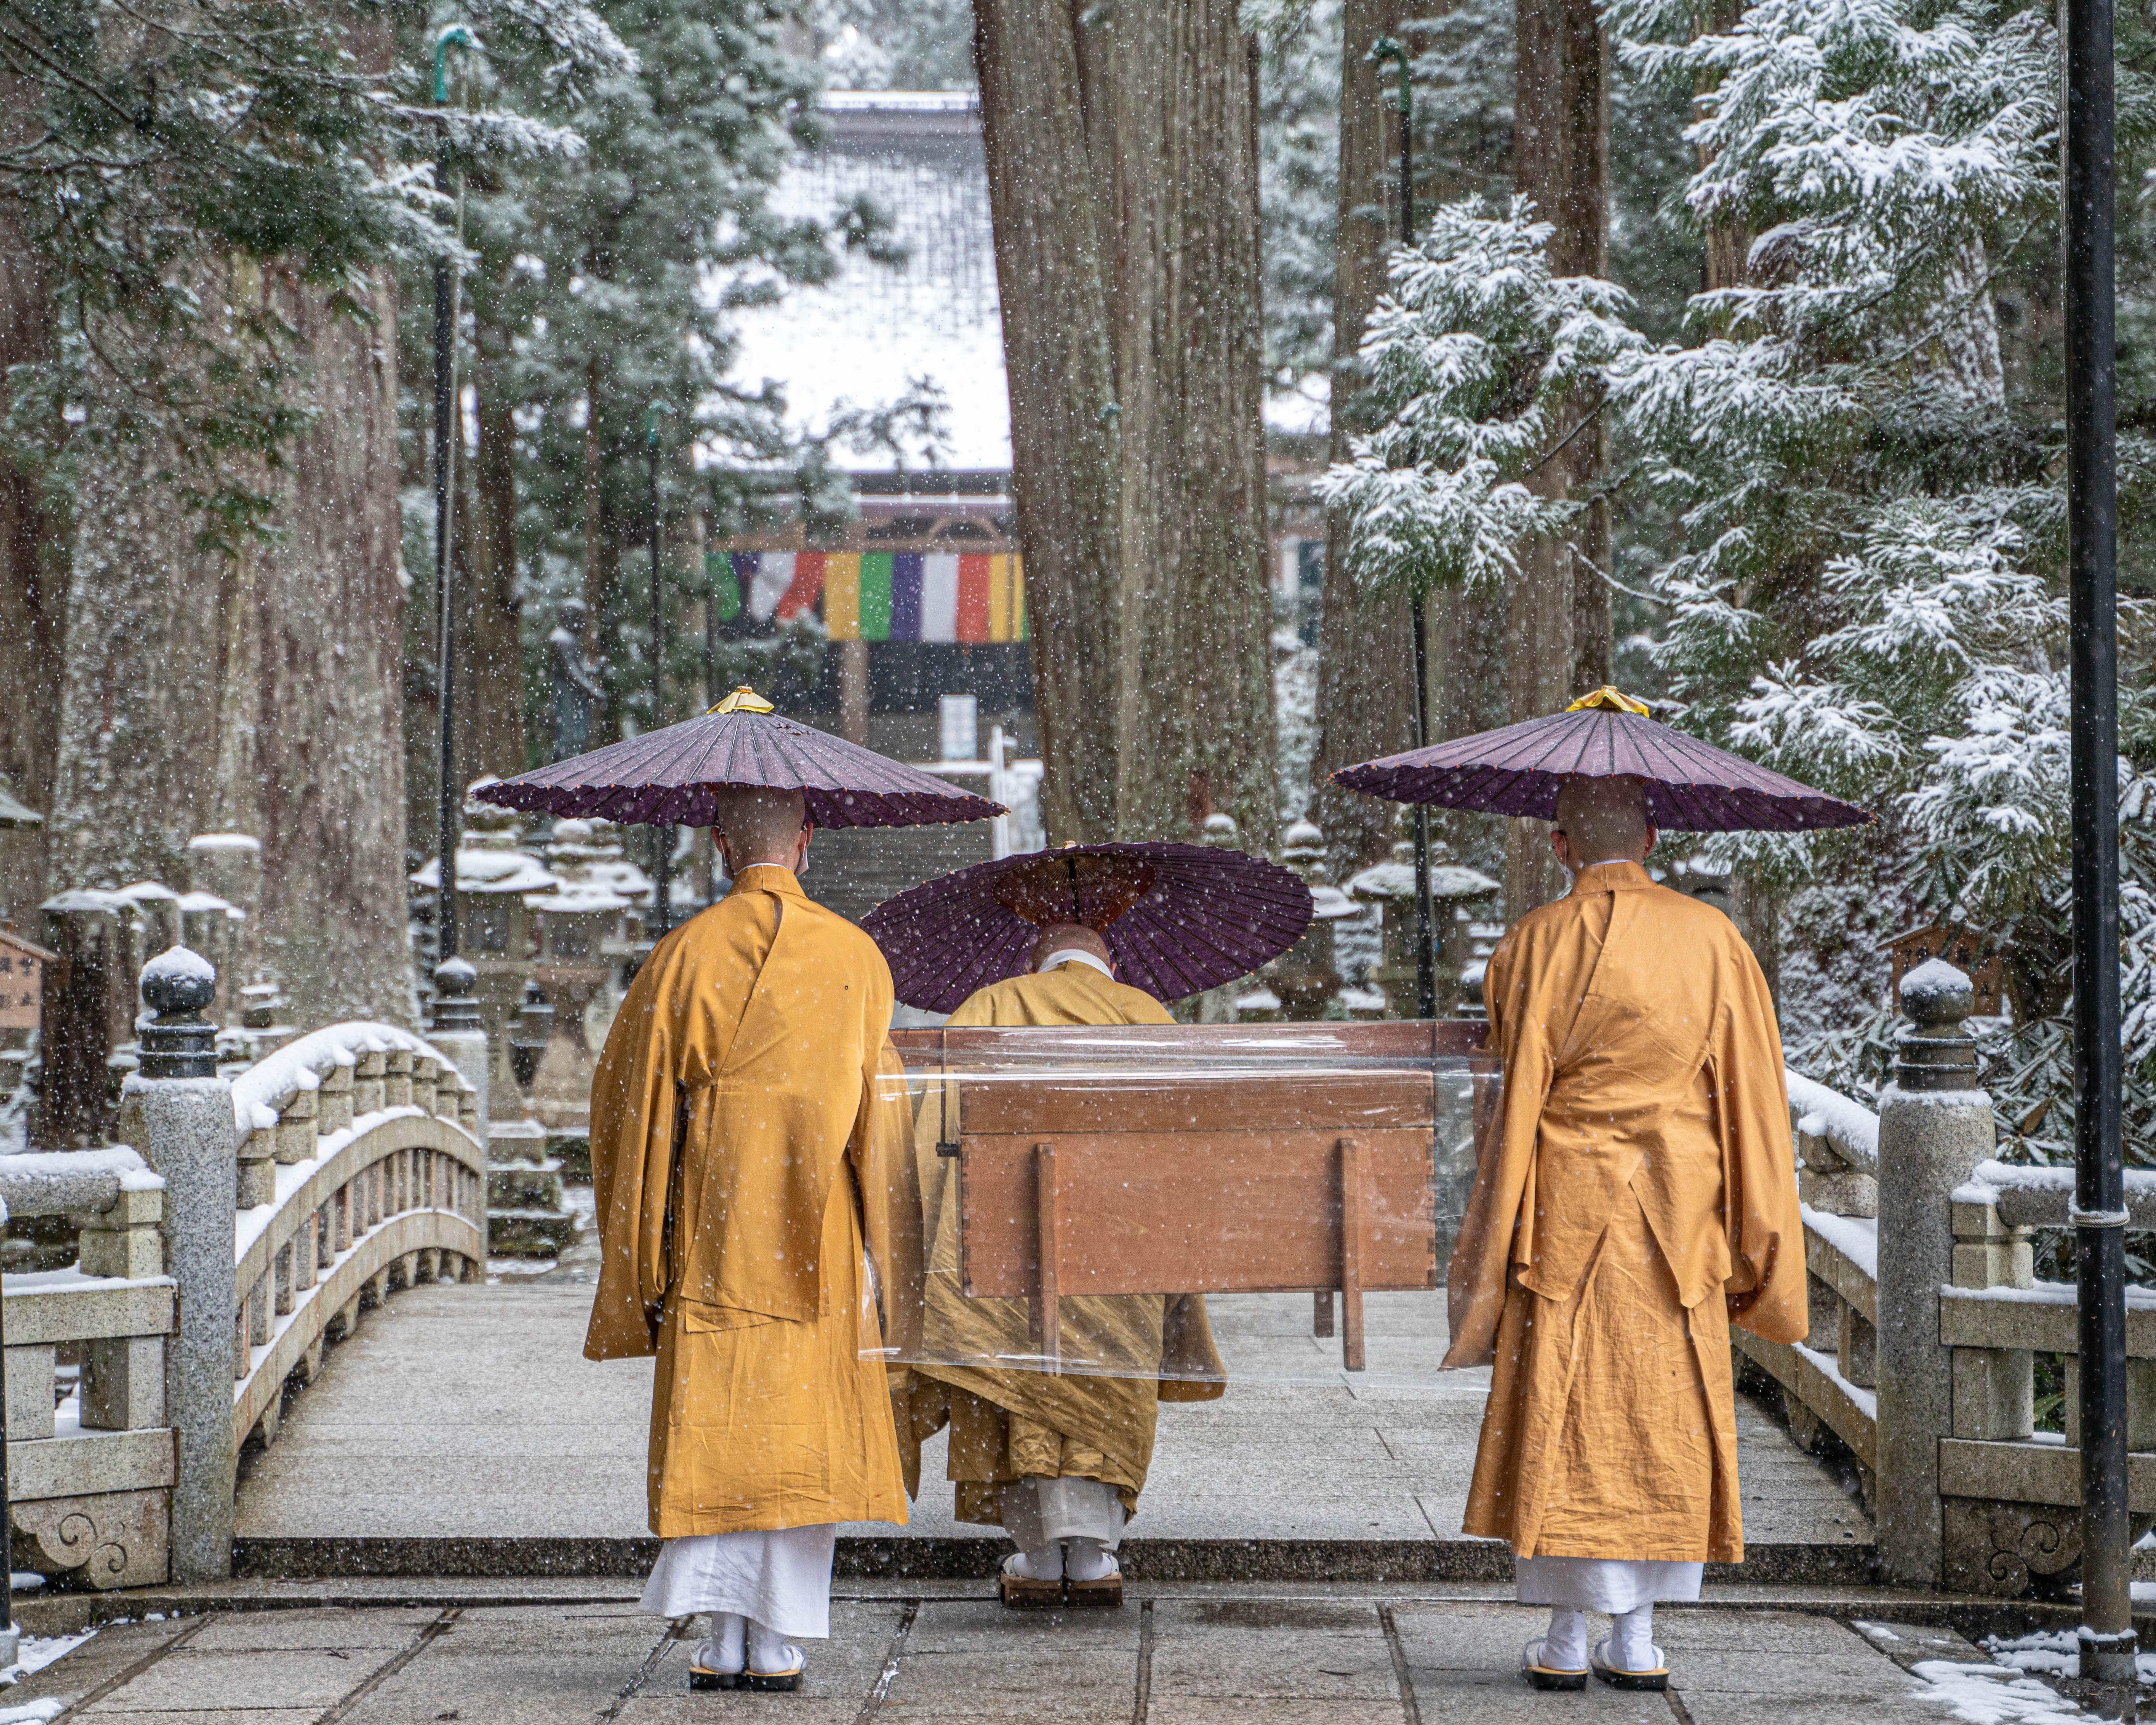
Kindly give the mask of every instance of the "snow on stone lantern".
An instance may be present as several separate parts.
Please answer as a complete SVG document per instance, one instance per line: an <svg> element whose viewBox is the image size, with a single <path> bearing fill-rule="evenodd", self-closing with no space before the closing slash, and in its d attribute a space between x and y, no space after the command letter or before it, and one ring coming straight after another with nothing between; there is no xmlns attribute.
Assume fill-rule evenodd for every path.
<svg viewBox="0 0 2156 1725"><path fill-rule="evenodd" d="M1342 987L1333 942L1336 925L1360 913L1357 904L1328 880L1322 831L1314 822L1299 819L1285 830L1279 860L1306 884L1312 895L1312 919L1301 937L1268 968L1268 981L1280 1001L1279 1017L1291 1022L1316 1021L1329 1016Z"/></svg>
<svg viewBox="0 0 2156 1725"><path fill-rule="evenodd" d="M178 892L158 881L145 880L119 889L117 896L133 903L137 909L133 922L138 959L137 972L154 957L180 943Z"/></svg>
<svg viewBox="0 0 2156 1725"><path fill-rule="evenodd" d="M1401 1006L1414 1000L1416 975L1414 845L1409 839L1394 844L1390 860L1360 870L1346 883L1346 895L1357 903L1378 905L1383 918L1383 955L1368 980L1386 997L1385 1017L1402 1016ZM1472 932L1467 906L1498 894L1500 884L1471 868L1434 859L1430 870L1433 927L1436 937L1437 1010L1440 1017L1456 1015L1470 1002L1463 976L1473 965ZM1479 1004L1479 974L1471 997Z"/></svg>
<svg viewBox="0 0 2156 1725"><path fill-rule="evenodd" d="M530 901L557 887L559 879L536 855L524 849L519 814L514 810L468 797L463 809L463 829L457 853L455 886L460 942L459 957L473 966L480 1017L489 1039L490 1094L505 1097L515 1092L509 1043L537 947ZM432 858L408 880L424 892L439 891L439 858ZM490 776L474 781L470 791L496 781Z"/></svg>
<svg viewBox="0 0 2156 1725"><path fill-rule="evenodd" d="M244 911L214 892L198 890L180 894L176 902L180 927L179 943L204 957L218 974L217 993L208 1013L212 1021L220 1024L238 1020L237 982L244 964L248 916Z"/></svg>
<svg viewBox="0 0 2156 1725"><path fill-rule="evenodd" d="M575 1163L588 1151L578 1147L588 1132L588 1096L597 1045L603 1041L619 999L624 971L640 930L638 896L649 902L650 881L625 859L611 824L577 819L557 820L546 857L555 883L550 891L530 895L526 906L537 917L538 953L531 977L553 1011L552 1030L529 1086L531 1111L547 1129L549 1142Z"/></svg>

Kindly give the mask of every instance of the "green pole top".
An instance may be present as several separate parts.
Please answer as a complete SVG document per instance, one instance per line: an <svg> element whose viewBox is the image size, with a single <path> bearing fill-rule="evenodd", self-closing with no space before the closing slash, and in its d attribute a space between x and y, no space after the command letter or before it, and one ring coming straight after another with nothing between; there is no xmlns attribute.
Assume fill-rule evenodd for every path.
<svg viewBox="0 0 2156 1725"><path fill-rule="evenodd" d="M667 401L655 399L648 405L646 412L646 432L647 444L654 449L659 443L659 421L661 415L671 416L675 411Z"/></svg>
<svg viewBox="0 0 2156 1725"><path fill-rule="evenodd" d="M1411 59L1404 43L1389 35L1381 35L1374 40L1368 58L1371 63L1380 64L1389 59L1398 60L1401 111L1407 112L1411 105Z"/></svg>
<svg viewBox="0 0 2156 1725"><path fill-rule="evenodd" d="M451 25L443 29L436 37L433 56L433 95L437 106L446 105L448 100L447 56L449 49L454 45L473 52L478 51L479 44L470 30L464 25Z"/></svg>

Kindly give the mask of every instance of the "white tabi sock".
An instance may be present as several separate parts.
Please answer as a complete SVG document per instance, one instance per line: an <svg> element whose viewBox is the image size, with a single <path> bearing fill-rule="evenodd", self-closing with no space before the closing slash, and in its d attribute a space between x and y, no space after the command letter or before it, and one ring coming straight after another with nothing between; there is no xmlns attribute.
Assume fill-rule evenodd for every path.
<svg viewBox="0 0 2156 1725"><path fill-rule="evenodd" d="M749 1671L773 1675L793 1670L801 1661L800 1650L786 1641L782 1633L752 1621L748 1625L747 1651Z"/></svg>
<svg viewBox="0 0 2156 1725"><path fill-rule="evenodd" d="M1588 1665L1587 1624L1584 1612L1563 1607L1553 1607L1541 1659L1543 1669L1571 1671L1584 1671Z"/></svg>
<svg viewBox="0 0 2156 1725"><path fill-rule="evenodd" d="M1065 1574L1064 1549L1061 1542L1053 1542L1041 1549L1019 1553L1011 1564L1011 1572L1019 1579L1045 1581L1060 1581Z"/></svg>
<svg viewBox="0 0 2156 1725"><path fill-rule="evenodd" d="M1608 1657L1614 1667L1630 1671L1643 1671L1658 1669L1661 1664L1652 1642L1653 1603L1650 1601L1636 1607L1633 1611L1612 1617L1612 1631L1608 1645Z"/></svg>
<svg viewBox="0 0 2156 1725"><path fill-rule="evenodd" d="M1074 1537L1068 1541L1068 1553L1065 1561L1065 1574L1070 1580L1083 1583L1101 1580L1115 1572L1114 1558L1100 1542L1089 1538Z"/></svg>
<svg viewBox="0 0 2156 1725"><path fill-rule="evenodd" d="M711 1635L698 1646L693 1662L701 1669L723 1673L736 1673L743 1669L746 1619L736 1614L717 1612L711 1613Z"/></svg>

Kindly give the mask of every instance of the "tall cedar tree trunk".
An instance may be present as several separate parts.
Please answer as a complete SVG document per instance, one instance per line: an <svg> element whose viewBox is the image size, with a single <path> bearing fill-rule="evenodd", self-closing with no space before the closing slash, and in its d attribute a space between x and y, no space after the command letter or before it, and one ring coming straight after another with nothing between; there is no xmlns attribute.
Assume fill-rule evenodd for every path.
<svg viewBox="0 0 2156 1725"><path fill-rule="evenodd" d="M396 308L393 280L385 273L372 281L372 326L332 314L323 295L287 284L275 290L280 310L304 341L319 418L296 446L279 519L284 535L259 557L260 833L264 861L261 907L263 953L290 994L295 1022L311 1027L350 1018L409 1021L415 998L405 923L405 818L400 672L403 599L398 577Z"/></svg>
<svg viewBox="0 0 2156 1725"><path fill-rule="evenodd" d="M356 1017L409 1021L413 998L404 915L404 814L398 658L403 599L397 572L395 302L386 277L375 283L372 328L331 314L324 295L239 269L213 285L223 294L269 293L304 357L319 418L292 449L273 542L229 559L195 547L195 525L172 491L172 451L148 439L86 465L76 495L50 856L53 886L119 885L146 877L187 882L187 839L205 829L238 828L261 839L264 876L249 948L287 989L293 1021L311 1027Z"/></svg>
<svg viewBox="0 0 2156 1725"><path fill-rule="evenodd" d="M1412 737L1413 672L1409 606L1402 599L1373 599L1352 576L1345 522L1328 517L1319 638L1318 735L1312 773L1317 787L1315 813L1340 875L1383 858L1394 836L1394 805L1331 786L1328 775L1345 767L1409 747ZM1356 413L1357 355L1368 316L1384 285L1384 262L1399 236L1397 113L1383 99L1392 75L1368 61L1370 46L1382 34L1400 39L1409 9L1404 0L1345 0L1342 19L1333 361L1329 460L1337 464L1350 459L1350 439L1366 428ZM1441 614L1458 598L1436 594L1428 609Z"/></svg>
<svg viewBox="0 0 2156 1725"><path fill-rule="evenodd" d="M1058 0L976 0L976 46L1012 402L1015 495L1027 570L1048 830L1054 839L1184 835L1217 808L1235 815L1248 844L1268 846L1277 817L1265 539L1255 64L1231 0L1178 0L1099 18Z"/></svg>
<svg viewBox="0 0 2156 1725"><path fill-rule="evenodd" d="M459 777L466 783L482 774L510 777L524 769L524 680L520 639L521 605L517 582L514 429L501 372L506 342L481 326L472 369L479 441L472 459L460 461L457 546L459 559L456 762Z"/></svg>
<svg viewBox="0 0 2156 1725"><path fill-rule="evenodd" d="M169 444L148 434L83 461L73 501L75 526L68 577L65 657L59 693L56 778L49 818L49 886L54 892L82 886L116 887L147 878L186 885L188 838L213 826L217 808L226 561L194 546L197 523L175 497L171 478L178 460Z"/></svg>
<svg viewBox="0 0 2156 1725"><path fill-rule="evenodd" d="M54 519L36 476L0 458L0 768L20 799L40 812L49 808L54 786L65 611L64 566L54 545L64 525ZM0 196L0 415L7 411L5 381L9 367L49 356L52 334L39 262L24 244L11 199ZM31 912L46 895L45 839L42 834L0 832L0 917L11 917L34 937ZM33 110L18 80L0 74L0 137L9 137Z"/></svg>
<svg viewBox="0 0 2156 1725"><path fill-rule="evenodd" d="M1605 274L1607 249L1607 44L1591 0L1517 0L1514 141L1515 188L1533 200L1537 217L1552 223L1551 268L1558 275ZM1512 719L1515 723L1561 711L1579 691L1607 680L1610 615L1599 562L1606 555L1606 514L1596 510L1562 537L1524 547L1510 608L1507 684ZM1564 884L1541 822L1518 820L1508 834L1506 887L1508 912L1513 917L1555 896ZM1563 497L1593 486L1603 466L1599 419L1537 470L1527 483L1543 496ZM1553 444L1575 431L1577 412L1554 427Z"/></svg>

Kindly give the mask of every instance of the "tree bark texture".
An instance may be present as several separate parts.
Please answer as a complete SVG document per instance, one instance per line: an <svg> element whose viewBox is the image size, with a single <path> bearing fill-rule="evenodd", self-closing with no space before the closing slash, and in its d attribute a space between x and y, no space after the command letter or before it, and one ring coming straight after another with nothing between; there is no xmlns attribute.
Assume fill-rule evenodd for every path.
<svg viewBox="0 0 2156 1725"><path fill-rule="evenodd" d="M1394 835L1394 805L1330 785L1331 773L1410 746L1414 671L1409 605L1403 599L1373 598L1353 577L1344 523L1328 517L1320 624L1314 817L1325 833L1337 878L1385 856ZM1345 0L1342 21L1333 358L1329 460L1337 464L1350 459L1350 439L1364 427L1354 405L1360 379L1356 358L1368 316L1384 285L1384 264L1399 235L1397 113L1383 98L1391 74L1368 61L1369 48L1381 34L1400 38L1408 9L1403 0ZM1435 621L1461 601L1461 595L1433 594L1426 608Z"/></svg>
<svg viewBox="0 0 2156 1725"><path fill-rule="evenodd" d="M413 999L404 913L404 821L398 654L403 599L397 573L394 305L386 279L376 285L376 328L332 315L321 293L286 285L269 288L308 362L319 418L294 447L275 521L281 537L230 558L195 547L194 526L169 489L172 451L148 439L85 464L77 493L50 849L53 886L118 886L147 878L189 884L188 838L208 829L249 830L263 842L263 882L251 950L286 988L295 1021L311 1027L355 1017L409 1021Z"/></svg>
<svg viewBox="0 0 2156 1725"><path fill-rule="evenodd" d="M281 290L284 315L300 332L310 357L319 418L297 447L280 519L285 535L262 559L260 680L262 720L263 951L290 996L296 1021L311 1027L346 1019L411 1019L414 999L406 925L405 825L400 670L403 597L398 577L396 311L394 284L386 275L375 280L372 327L332 314L321 295L296 287Z"/></svg>
<svg viewBox="0 0 2156 1725"><path fill-rule="evenodd" d="M189 838L214 825L224 637L225 559L194 546L195 523L176 500L169 479L177 460L170 445L148 435L85 459L79 469L67 595L67 647L60 689L55 784L49 819L48 885L54 892L85 886L117 887L146 879L186 885Z"/></svg>
<svg viewBox="0 0 2156 1725"><path fill-rule="evenodd" d="M1550 267L1558 275L1605 274L1607 253L1608 46L1592 0L1517 0L1514 136L1514 184L1551 226ZM1606 516L1590 509L1565 536L1524 546L1509 612L1507 678L1511 716L1515 723L1562 710L1582 687L1594 687L1609 676L1609 613L1601 563L1607 555ZM1545 823L1515 820L1508 841L1506 881L1508 914L1516 916L1558 895L1564 880L1548 848ZM1531 475L1527 484L1540 495L1561 499L1592 487L1600 477L1604 451L1599 422L1575 436ZM1553 444L1576 431L1579 409L1553 428Z"/></svg>
<svg viewBox="0 0 2156 1725"><path fill-rule="evenodd" d="M1068 0L977 0L975 38L1012 405L1014 487L1034 645L1036 717L1047 767L1043 810L1052 839L1182 835L1215 807L1234 814L1247 843L1263 849L1277 820L1265 525L1254 69L1231 0L1186 0L1096 13Z"/></svg>
<svg viewBox="0 0 2156 1725"><path fill-rule="evenodd" d="M459 557L456 767L465 783L485 773L506 778L525 769L524 685L517 563L515 429L500 372L501 357L490 352L486 331L481 331L471 374L477 408L477 447L472 459L459 462L460 491L456 537Z"/></svg>
<svg viewBox="0 0 2156 1725"><path fill-rule="evenodd" d="M39 812L48 809L54 785L64 629L64 565L55 547L64 525L54 516L38 477L0 459L0 768L19 798ZM0 197L0 414L7 411L5 380L10 367L44 358L51 351L52 335L41 269L23 240L11 200ZM0 832L0 917L12 916L26 932L34 928L29 914L46 895L45 840L43 834ZM33 110L8 77L0 77L0 114L14 113L18 121L0 120L1 133Z"/></svg>

